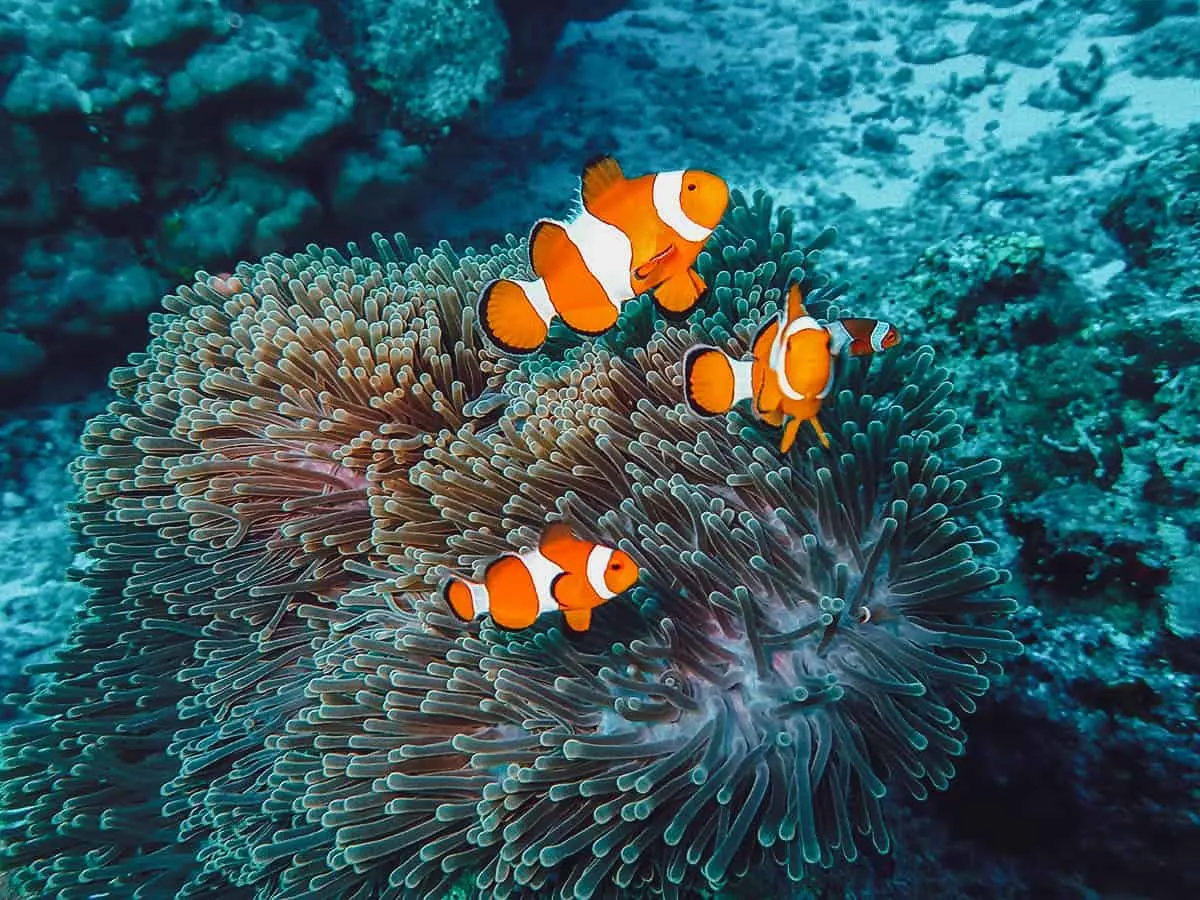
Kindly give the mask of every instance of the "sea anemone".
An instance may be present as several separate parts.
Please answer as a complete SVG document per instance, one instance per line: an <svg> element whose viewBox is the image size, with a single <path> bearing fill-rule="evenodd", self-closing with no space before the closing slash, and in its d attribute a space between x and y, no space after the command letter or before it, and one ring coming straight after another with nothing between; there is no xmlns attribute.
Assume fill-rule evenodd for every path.
<svg viewBox="0 0 1200 900"><path fill-rule="evenodd" d="M4 742L4 862L28 896L87 897L103 883L111 895L378 898L437 897L463 878L479 896L617 897L645 887L669 896L755 871L801 878L806 867L855 858L862 838L882 852L890 844L879 801L894 786L917 796L948 785L965 738L960 724L1016 642L996 623L1014 604L990 590L1006 576L981 560L993 550L976 518L1000 502L980 486L999 464L960 459L962 430L944 404L951 386L928 348L844 363L822 418L833 449L803 443L781 458L774 434L743 415L698 419L682 404L680 357L695 340L744 351L755 323L776 310L789 278L807 285L810 309L829 316L839 290L812 274L811 258L828 237L799 246L788 213L735 194L730 216L698 263L714 295L688 329L657 323L644 303L602 341L561 343L520 366L482 344L470 304L488 278L523 272L523 243L513 240L485 255L425 254L377 239L379 261L317 249L239 267L233 292L198 283L168 298L149 351L112 376L119 399L86 432L76 522L88 552L91 595L67 648L28 707L43 718L15 729ZM552 617L521 633L454 619L433 591L447 574L476 575L495 554L532 545L549 519L631 553L644 571L639 588L599 609L587 635L568 635Z"/></svg>

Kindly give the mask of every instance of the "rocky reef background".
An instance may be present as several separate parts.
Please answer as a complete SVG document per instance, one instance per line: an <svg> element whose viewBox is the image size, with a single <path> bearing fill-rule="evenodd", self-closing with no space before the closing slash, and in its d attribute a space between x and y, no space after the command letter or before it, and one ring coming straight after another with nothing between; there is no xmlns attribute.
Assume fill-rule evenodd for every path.
<svg viewBox="0 0 1200 900"><path fill-rule="evenodd" d="M629 171L702 165L744 188L766 188L813 232L835 224L841 237L822 257L825 271L852 284L843 306L889 319L936 350L954 376L968 446L1005 460L1002 550L1019 598L1018 635L1027 648L969 723L970 741L955 784L928 804L895 803L892 852L831 871L823 897L1192 897L1200 893L1200 734L1197 699L1200 574L1200 330L1195 321L1200 214L1200 13L1194 0L743 4L721 0L557 4L432 0L283 3L200 0L23 0L0 11L0 392L0 535L0 690L28 688L20 668L49 654L69 622L82 590L65 576L74 555L63 510L74 491L65 472L84 420L104 406L107 368L146 343L145 314L195 269L228 270L240 259L402 229L415 244L488 245L568 206L582 159L613 151Z"/></svg>

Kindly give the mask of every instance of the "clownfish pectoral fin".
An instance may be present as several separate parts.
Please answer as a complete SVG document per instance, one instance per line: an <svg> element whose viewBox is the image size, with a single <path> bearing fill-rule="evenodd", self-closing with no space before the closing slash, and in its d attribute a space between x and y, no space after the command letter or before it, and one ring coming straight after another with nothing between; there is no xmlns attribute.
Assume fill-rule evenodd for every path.
<svg viewBox="0 0 1200 900"><path fill-rule="evenodd" d="M787 296L787 321L790 322L808 315L804 304L799 282L792 282L789 286Z"/></svg>
<svg viewBox="0 0 1200 900"><path fill-rule="evenodd" d="M499 279L484 286L481 292L477 309L480 326L489 340L504 351L516 354L529 353L539 348L547 339L549 322L555 313L548 296L544 281L525 282L512 279Z"/></svg>
<svg viewBox="0 0 1200 900"><path fill-rule="evenodd" d="M690 313L697 303L703 289L698 287L685 272L668 278L654 289L654 300L662 312L673 318L680 318Z"/></svg>
<svg viewBox="0 0 1200 900"><path fill-rule="evenodd" d="M687 271L687 275L700 296L707 290L707 284L696 270L689 268Z"/></svg>
<svg viewBox="0 0 1200 900"><path fill-rule="evenodd" d="M671 244L665 249L657 253L644 263L634 268L632 274L635 281L647 283L647 287L656 284L654 276L664 264L668 262L675 254L676 250L675 245Z"/></svg>
<svg viewBox="0 0 1200 900"><path fill-rule="evenodd" d="M586 162L581 177L581 195L585 208L589 208L610 190L626 180L620 166L611 155L602 155Z"/></svg>
<svg viewBox="0 0 1200 900"><path fill-rule="evenodd" d="M683 359L684 399L691 410L699 415L709 416L725 413L738 402L751 396L750 379L753 360L740 361L731 359L725 352L707 345L697 345L686 351Z"/></svg>
<svg viewBox="0 0 1200 900"><path fill-rule="evenodd" d="M592 611L589 607L580 609L563 610L564 619L567 625L572 631L579 632L587 631L590 627L592 615Z"/></svg>

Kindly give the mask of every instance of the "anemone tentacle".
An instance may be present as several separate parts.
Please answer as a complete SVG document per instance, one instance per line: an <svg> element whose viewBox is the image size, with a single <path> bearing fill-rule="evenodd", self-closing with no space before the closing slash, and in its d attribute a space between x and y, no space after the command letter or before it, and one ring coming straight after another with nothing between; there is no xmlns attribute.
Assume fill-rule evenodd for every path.
<svg viewBox="0 0 1200 900"><path fill-rule="evenodd" d="M881 802L889 790L921 796L948 786L965 742L963 723L1004 657L1021 649L1002 625L1012 606L980 522L1000 501L985 489L999 463L970 458L948 399L952 384L928 347L841 362L822 418L830 449L809 434L781 457L776 434L745 414L699 418L682 403L682 354L697 340L745 353L757 325L777 311L789 281L800 281L813 314L833 317L845 291L815 266L832 231L801 243L791 212L734 192L730 212L696 263L712 290L706 305L680 326L660 322L644 299L632 302L612 332L589 342L554 334L542 355L518 363L482 340L472 303L490 278L527 275L526 244L513 238L485 253L411 249L402 237L375 240L373 257L316 248L240 266L232 278L198 280L165 299L149 348L111 376L117 399L85 431L74 522L87 553L89 598L69 643L26 708L40 719L18 726L1 742L0 853L17 889L36 897L86 898L101 884L116 897L437 898L466 883L478 897L677 897L757 871L791 879L892 843ZM549 518L633 555L644 575L636 589L596 610L590 632L569 636L552 617L521 633L451 616L434 590L446 575L475 575L496 554L534 545Z"/></svg>

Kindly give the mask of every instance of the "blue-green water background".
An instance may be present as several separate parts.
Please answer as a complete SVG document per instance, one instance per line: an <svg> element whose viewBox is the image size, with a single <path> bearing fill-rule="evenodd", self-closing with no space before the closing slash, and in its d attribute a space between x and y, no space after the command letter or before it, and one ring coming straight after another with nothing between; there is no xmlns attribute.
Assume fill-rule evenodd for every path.
<svg viewBox="0 0 1200 900"><path fill-rule="evenodd" d="M244 2L15 0L0 11L0 412L0 690L28 689L22 666L46 658L69 625L82 590L65 577L75 551L64 509L74 491L65 472L83 422L105 404L107 369L146 343L146 314L197 268L228 272L239 260L402 230L416 243L483 247L570 207L582 161L612 151L630 172L702 166L746 190L762 188L796 211L802 231L837 226L840 240L822 259L864 315L883 316L936 349L959 385L956 397L973 451L1005 461L1002 547L1023 607L1015 627L1027 650L969 723L971 745L949 792L903 811L893 854L846 867L847 897L1195 897L1200 889L1200 763L1196 699L1200 513L1200 328L1196 324L1200 162L1200 21L1195 0L881 3L646 0L628 3Z"/></svg>

